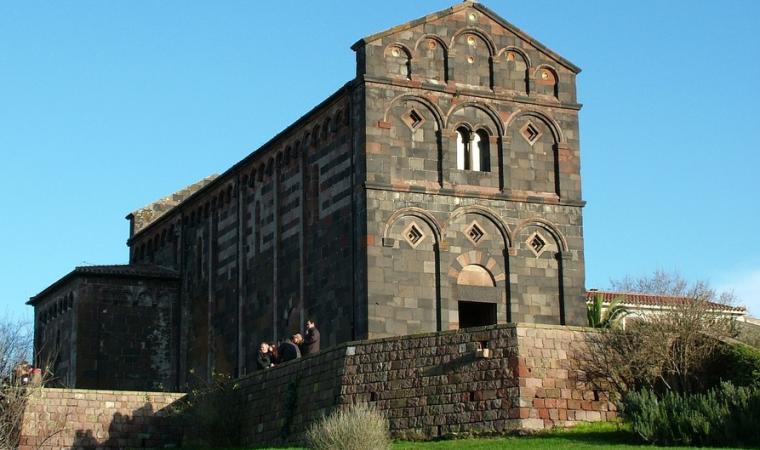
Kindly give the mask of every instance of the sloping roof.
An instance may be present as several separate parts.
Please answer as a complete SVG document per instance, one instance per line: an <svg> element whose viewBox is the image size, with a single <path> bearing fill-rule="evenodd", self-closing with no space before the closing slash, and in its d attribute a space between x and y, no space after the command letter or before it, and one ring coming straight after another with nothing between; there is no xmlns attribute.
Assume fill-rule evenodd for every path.
<svg viewBox="0 0 760 450"><path fill-rule="evenodd" d="M179 273L175 270L168 268L154 265L138 264L129 264L125 265L105 265L79 266L64 276L53 283L38 294L32 297L27 302L28 305L34 305L43 297L65 283L77 276L114 276L126 278L136 278L163 279L174 280L179 278Z"/></svg>
<svg viewBox="0 0 760 450"><path fill-rule="evenodd" d="M170 213L192 199L202 195L222 183L229 181L237 171L257 158L266 158L276 146L291 133L329 107L334 102L342 98L357 83L355 78L339 88L329 96L284 129L275 135L255 150L229 168L220 175L213 175L204 179L209 181L191 193L176 205L154 218L140 229L136 229L128 240L128 245L132 244L133 239L164 219L171 217ZM127 219L132 218L132 214L127 215Z"/></svg>
<svg viewBox="0 0 760 450"><path fill-rule="evenodd" d="M456 13L466 8L470 7L479 11L512 32L526 42L530 44L570 70L576 73L580 73L581 69L573 63L547 47L516 26L512 24L482 4L468 0L445 9L429 14L425 16L368 36L361 39L351 46L352 50L356 50L368 43L392 34Z"/></svg>
<svg viewBox="0 0 760 450"><path fill-rule="evenodd" d="M127 264L123 265L105 265L79 266L74 269L73 273L104 275L131 276L135 276L157 278L177 278L179 274L176 270L160 266L144 264Z"/></svg>
<svg viewBox="0 0 760 450"><path fill-rule="evenodd" d="M132 217L134 225L132 232L136 234L161 217L166 213L215 179L219 175L213 174L195 183L181 189L166 197L160 199L152 203L134 211L127 216L128 219Z"/></svg>
<svg viewBox="0 0 760 450"><path fill-rule="evenodd" d="M601 295L605 303L608 303L619 297L623 298L622 303L626 305L639 306L670 307L680 306L695 300L693 298L676 296L653 294L624 292L604 291L592 289L586 292L586 300L590 301L597 295ZM710 307L719 310L731 311L739 313L746 313L746 308L733 306L714 302L707 302Z"/></svg>

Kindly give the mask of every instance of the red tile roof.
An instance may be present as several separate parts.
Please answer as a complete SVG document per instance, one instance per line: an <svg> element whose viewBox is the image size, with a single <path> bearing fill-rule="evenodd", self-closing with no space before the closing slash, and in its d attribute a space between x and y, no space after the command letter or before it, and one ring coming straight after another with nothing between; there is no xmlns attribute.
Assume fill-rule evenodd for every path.
<svg viewBox="0 0 760 450"><path fill-rule="evenodd" d="M592 289L586 292L586 300L590 301L597 295L602 295L604 302L610 302L619 297L623 297L623 303L631 305L646 306L677 306L695 300L692 298L679 296L639 293L624 292L604 291ZM746 308L733 306L714 302L707 302L710 306L716 309L746 313Z"/></svg>

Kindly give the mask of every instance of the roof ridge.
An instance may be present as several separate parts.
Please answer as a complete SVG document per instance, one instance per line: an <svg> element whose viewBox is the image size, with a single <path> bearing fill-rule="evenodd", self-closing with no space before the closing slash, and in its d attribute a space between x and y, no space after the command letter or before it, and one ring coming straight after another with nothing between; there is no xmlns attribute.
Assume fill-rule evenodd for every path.
<svg viewBox="0 0 760 450"><path fill-rule="evenodd" d="M642 296L657 297L678 298L682 298L689 299L694 298L688 296L682 295L666 294L650 293L646 293L631 291L624 291L604 290L600 290L588 290L586 294L599 293L604 293L624 295L633 295Z"/></svg>
<svg viewBox="0 0 760 450"><path fill-rule="evenodd" d="M644 293L625 291L618 291L591 289L586 291L586 296L587 299L597 294L604 296L619 296L623 297L624 302L630 302L637 303L637 298L646 304L653 305L667 305L667 302L657 302L657 300L679 300L683 302L695 301L700 299L692 297L664 294ZM747 311L746 306L737 306L721 303L715 300L701 300L708 303L722 308L727 310L736 311ZM646 303L646 300L650 300L650 303Z"/></svg>
<svg viewBox="0 0 760 450"><path fill-rule="evenodd" d="M508 21L486 6L481 3L470 0L466 0L444 9L433 12L419 18L411 20L376 33L361 38L352 45L351 49L355 51L367 43L397 32L403 31L420 24L453 14L467 7L471 7L476 9L515 34L523 40L559 63L577 74L581 72L581 68L571 62L546 46L515 25Z"/></svg>

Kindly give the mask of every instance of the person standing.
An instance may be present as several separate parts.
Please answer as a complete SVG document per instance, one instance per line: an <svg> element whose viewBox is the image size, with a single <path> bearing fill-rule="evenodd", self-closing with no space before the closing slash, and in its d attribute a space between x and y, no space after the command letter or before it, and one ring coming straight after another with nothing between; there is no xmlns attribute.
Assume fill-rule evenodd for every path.
<svg viewBox="0 0 760 450"><path fill-rule="evenodd" d="M304 356L314 354L319 352L320 348L320 334L313 320L308 320L306 323L306 329L304 339L302 346L301 351Z"/></svg>
<svg viewBox="0 0 760 450"><path fill-rule="evenodd" d="M262 342L257 357L257 366L258 370L268 369L274 365L271 357L270 346L266 342Z"/></svg>
<svg viewBox="0 0 760 450"><path fill-rule="evenodd" d="M295 334L289 339L280 344L279 348L279 352L280 362L284 363L288 361L300 358L301 354L299 346L303 339L300 334Z"/></svg>

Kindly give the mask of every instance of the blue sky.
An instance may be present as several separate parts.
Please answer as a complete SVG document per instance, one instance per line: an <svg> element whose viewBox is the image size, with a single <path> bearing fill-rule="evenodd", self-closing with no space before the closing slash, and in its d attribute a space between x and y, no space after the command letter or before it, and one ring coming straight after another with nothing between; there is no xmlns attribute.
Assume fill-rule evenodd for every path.
<svg viewBox="0 0 760 450"><path fill-rule="evenodd" d="M77 265L126 263L127 213L210 174L223 172L354 76L354 55L349 46L362 37L453 4L447 1L223 1L127 1L0 2L0 313L29 317L32 311L23 302ZM577 82L582 104L581 133L587 278L587 287L607 287L610 278L647 273L655 269L676 270L689 279L705 279L721 289L733 289L756 316L760 314L760 241L755 232L759 219L760 146L753 133L760 130L758 83L760 79L760 38L755 31L760 3L754 0L710 1L495 1L485 5L584 69Z"/></svg>

